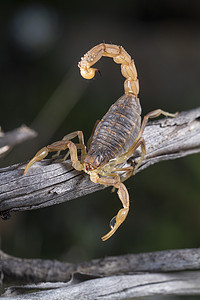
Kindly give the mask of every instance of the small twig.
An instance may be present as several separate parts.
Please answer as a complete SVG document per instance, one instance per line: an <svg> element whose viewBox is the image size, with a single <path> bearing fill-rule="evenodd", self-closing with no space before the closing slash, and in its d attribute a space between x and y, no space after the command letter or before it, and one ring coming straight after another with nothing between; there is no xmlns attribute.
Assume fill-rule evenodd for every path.
<svg viewBox="0 0 200 300"><path fill-rule="evenodd" d="M4 168L0 170L0 212L2 217L6 218L11 211L19 211L37 209L61 203L96 191L105 188L101 185L97 184L91 182L88 175L82 172L77 171L72 168L70 160L59 162L55 160L50 160L46 159L33 165L28 171L26 175L23 174L25 165L24 163ZM164 118L158 121L149 123L144 132L144 136L147 148L147 155L137 171L138 172L157 162L183 157L187 155L200 152L200 108L186 112L182 112L175 118ZM137 150L132 157L127 161L126 166L134 165L140 154Z"/></svg>
<svg viewBox="0 0 200 300"><path fill-rule="evenodd" d="M24 125L22 125L22 126L11 131L4 133L5 132L0 132L0 157L4 156L8 152L17 144L24 142L26 140L33 138L37 136L37 133L33 130Z"/></svg>

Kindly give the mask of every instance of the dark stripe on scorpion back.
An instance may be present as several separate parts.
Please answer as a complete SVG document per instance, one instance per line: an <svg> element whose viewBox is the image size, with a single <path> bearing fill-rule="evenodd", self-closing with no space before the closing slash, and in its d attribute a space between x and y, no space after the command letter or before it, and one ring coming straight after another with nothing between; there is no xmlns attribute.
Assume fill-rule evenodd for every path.
<svg viewBox="0 0 200 300"><path fill-rule="evenodd" d="M107 161L127 151L131 144L133 143L137 136L140 128L141 119L140 118L141 109L140 106L139 101L134 95L130 94L125 94L117 100L110 108L109 110L102 119L95 130L88 154L89 155L101 155Z"/></svg>

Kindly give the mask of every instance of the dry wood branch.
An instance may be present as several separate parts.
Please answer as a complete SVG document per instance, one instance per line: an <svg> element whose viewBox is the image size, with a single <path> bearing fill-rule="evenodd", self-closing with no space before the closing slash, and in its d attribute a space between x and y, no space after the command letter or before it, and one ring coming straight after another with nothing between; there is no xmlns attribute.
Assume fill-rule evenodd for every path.
<svg viewBox="0 0 200 300"><path fill-rule="evenodd" d="M115 257L109 257L79 264L73 264L63 263L55 261L43 260L21 259L9 256L1 252L0 266L5 280L9 279L15 281L19 280L25 282L36 282L41 280L50 281L54 281L54 283L44 283L37 285L32 284L17 288L13 287L5 294L9 297L4 299L48 299L48 300L55 299L121 299L154 295L200 295L200 249L186 249L182 250L173 250L150 253L135 254ZM22 295L22 292L26 292L34 289L39 291L38 292ZM63 283L55 283L59 281ZM17 292L20 296L16 296ZM40 290L45 289L45 291Z"/></svg>
<svg viewBox="0 0 200 300"><path fill-rule="evenodd" d="M135 299L146 296L165 295L200 295L200 271L188 272L160 274L161 273L148 274L126 275L112 276L110 277L93 279L74 284L73 280L67 284L63 284L52 286L48 291L47 287L44 283L39 286L32 285L28 287L20 288L19 291L27 292L27 289L31 290L44 289L44 291L33 292L26 294L14 295L17 293L17 289L13 290L11 295L7 294L1 297L2 300L24 300L22 299L31 300L51 300L60 299L71 300L84 299L91 300L98 299L104 300Z"/></svg>
<svg viewBox="0 0 200 300"><path fill-rule="evenodd" d="M22 125L22 126L6 133L0 132L0 157L4 156L7 152L11 150L15 145L23 142L28 139L33 138L38 134L33 130L24 125Z"/></svg>
<svg viewBox="0 0 200 300"><path fill-rule="evenodd" d="M107 257L84 262L77 264L62 262L54 260L30 259L17 258L6 254L0 250L0 269L3 274L4 282L36 283L37 282L58 282L60 281L65 282L69 280L73 273L81 273L99 277L100 276L107 277L117 275L125 275L140 272L160 273L161 272L186 271L191 270L200 270L200 248L195 249L171 250L153 252L118 256Z"/></svg>
<svg viewBox="0 0 200 300"><path fill-rule="evenodd" d="M55 160L50 160L46 159L32 166L26 175L23 175L25 165L24 163L11 166L0 170L0 208L1 216L6 218L11 211L19 211L37 209L44 207L61 203L96 191L105 188L101 185L95 184L91 182L88 175L82 172L78 172L72 168L70 160L59 162ZM158 121L149 123L144 132L144 137L146 141L147 150L147 154L143 162L138 170L138 172L153 164L161 161L183 157L187 155L200 152L200 108L189 111L180 113L176 118L164 118ZM136 151L132 157L126 163L127 166L133 165L138 158L140 152Z"/></svg>

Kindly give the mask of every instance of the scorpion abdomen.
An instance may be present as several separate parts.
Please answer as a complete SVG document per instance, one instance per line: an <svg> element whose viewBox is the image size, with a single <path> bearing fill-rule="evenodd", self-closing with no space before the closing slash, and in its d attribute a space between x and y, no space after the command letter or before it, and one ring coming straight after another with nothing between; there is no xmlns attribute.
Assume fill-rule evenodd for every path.
<svg viewBox="0 0 200 300"><path fill-rule="evenodd" d="M96 168L105 164L111 159L113 159L121 155L127 151L136 139L140 130L141 120L140 113L141 115L141 109L139 99L132 94L128 93L119 98L110 108L99 123L96 128L92 139L88 153L83 161L90 164Z"/></svg>

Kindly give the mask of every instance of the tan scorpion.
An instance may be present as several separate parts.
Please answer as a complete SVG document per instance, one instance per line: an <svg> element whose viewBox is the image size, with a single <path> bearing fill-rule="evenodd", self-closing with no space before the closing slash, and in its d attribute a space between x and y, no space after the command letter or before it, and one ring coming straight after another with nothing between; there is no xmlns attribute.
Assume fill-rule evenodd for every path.
<svg viewBox="0 0 200 300"><path fill-rule="evenodd" d="M139 86L136 69L134 61L122 46L101 43L93 48L84 55L78 65L82 77L89 79L93 78L97 69L91 67L104 56L113 58L114 62L121 65L121 73L126 79L124 83L124 94L112 105L108 111L100 121L98 121L89 140L87 150L84 141L83 131L76 131L66 135L62 140L53 143L39 150L30 162L26 166L24 173L26 173L30 166L46 157L49 152L54 152L69 149L72 165L78 171L83 171L89 175L92 182L115 188L123 207L110 222L111 229L107 234L102 237L103 241L107 240L115 233L118 228L125 220L129 210L129 195L125 186L122 182L134 174L144 158L146 151L145 141L142 135L149 118L155 118L162 114L171 117L175 117L176 115L157 109L145 115L141 124L141 106L138 98ZM142 155L135 167L121 167L134 152L140 146ZM78 136L79 143L74 144L71 140ZM81 155L79 160L76 149L80 149ZM121 171L123 174L123 179L120 178Z"/></svg>

